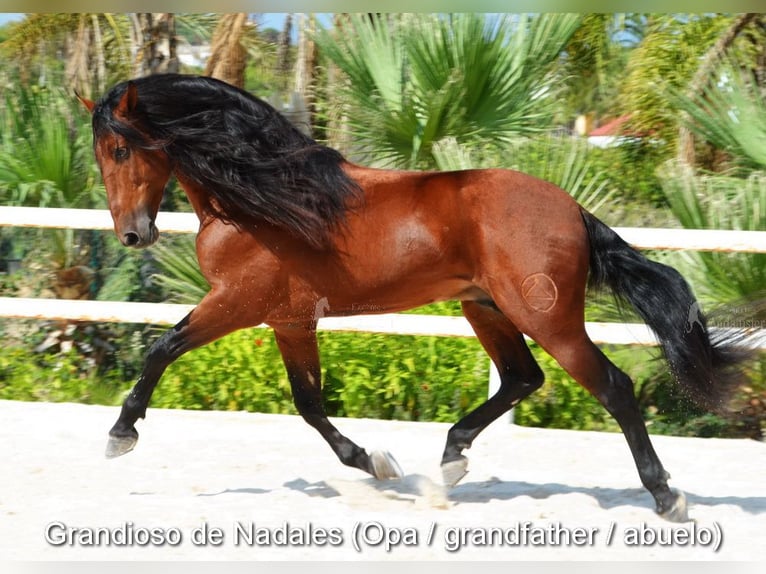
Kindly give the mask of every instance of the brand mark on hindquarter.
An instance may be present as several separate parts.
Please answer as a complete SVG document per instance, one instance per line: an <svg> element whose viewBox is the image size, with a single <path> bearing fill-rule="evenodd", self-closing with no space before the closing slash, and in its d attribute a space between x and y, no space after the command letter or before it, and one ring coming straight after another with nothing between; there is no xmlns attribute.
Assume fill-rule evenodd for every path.
<svg viewBox="0 0 766 574"><path fill-rule="evenodd" d="M522 283L521 288L522 297L529 306L538 311L548 311L554 307L558 298L558 290L553 280L547 275L543 273L536 273L526 277Z"/></svg>

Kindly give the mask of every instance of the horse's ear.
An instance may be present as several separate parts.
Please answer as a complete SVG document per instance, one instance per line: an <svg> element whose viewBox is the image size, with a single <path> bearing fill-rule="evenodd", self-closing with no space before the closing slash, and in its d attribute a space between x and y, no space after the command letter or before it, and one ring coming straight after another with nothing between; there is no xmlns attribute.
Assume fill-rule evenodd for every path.
<svg viewBox="0 0 766 574"><path fill-rule="evenodd" d="M86 108L90 113L92 113L95 106L95 104L92 100L85 98L82 96L76 91L75 90L75 95L79 100Z"/></svg>
<svg viewBox="0 0 766 574"><path fill-rule="evenodd" d="M115 111L124 117L128 117L136 108L138 95L135 83L129 80L125 91L115 109Z"/></svg>

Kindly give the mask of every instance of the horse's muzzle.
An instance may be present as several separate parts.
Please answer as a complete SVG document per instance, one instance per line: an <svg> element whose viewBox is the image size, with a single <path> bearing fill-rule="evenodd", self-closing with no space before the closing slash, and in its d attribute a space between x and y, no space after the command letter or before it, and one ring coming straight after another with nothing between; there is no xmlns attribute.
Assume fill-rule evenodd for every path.
<svg viewBox="0 0 766 574"><path fill-rule="evenodd" d="M124 246L129 247L140 248L147 247L155 243L159 237L159 231L154 222L150 222L144 229L139 229L138 227L130 228L122 232L119 236L120 240Z"/></svg>

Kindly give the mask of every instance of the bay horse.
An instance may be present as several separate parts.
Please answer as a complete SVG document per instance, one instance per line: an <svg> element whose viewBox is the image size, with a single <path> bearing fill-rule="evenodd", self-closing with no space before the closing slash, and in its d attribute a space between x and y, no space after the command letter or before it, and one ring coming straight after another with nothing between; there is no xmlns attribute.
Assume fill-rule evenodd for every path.
<svg viewBox="0 0 766 574"><path fill-rule="evenodd" d="M91 113L95 156L102 175L116 234L124 246L140 248L152 245L160 236L155 221L166 184L174 175L200 221L196 242L199 267L212 288L194 310L150 345L141 375L125 401L110 434L106 454L112 458L131 451L139 438L134 423L145 416L150 398L165 368L181 355L236 330L266 323L272 328L290 381L296 410L327 441L341 462L382 479L402 476L398 465L388 452L369 453L339 432L323 411L316 331L319 317L358 314L359 310L397 312L441 300L459 300L466 318L501 375L498 392L450 428L441 460L444 482L451 487L467 473L465 451L484 428L542 385L544 376L525 343L524 334L534 340L598 400L618 422L628 442L642 483L655 499L657 513L673 521L688 520L684 493L668 488L668 476L652 446L628 376L610 362L588 336L583 323L586 287L603 285L630 304L657 335L676 381L698 402L711 409L723 403L726 390L737 375L734 347L730 342L711 341L702 313L691 329L685 329L689 311L697 303L688 284L676 270L647 259L555 185L522 173L501 169L434 172L382 170L359 166L300 132L270 105L246 92L212 78L181 75L154 75L114 85L97 103L80 98Z"/></svg>

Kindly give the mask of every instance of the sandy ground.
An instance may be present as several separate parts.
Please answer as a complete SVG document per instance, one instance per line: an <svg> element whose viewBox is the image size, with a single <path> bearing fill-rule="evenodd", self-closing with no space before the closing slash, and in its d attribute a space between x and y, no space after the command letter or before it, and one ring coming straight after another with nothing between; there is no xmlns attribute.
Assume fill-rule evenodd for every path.
<svg viewBox="0 0 766 574"><path fill-rule="evenodd" d="M203 412L151 409L146 420L139 422L140 441L135 451L117 460L104 459L105 437L119 410L96 406L0 401L0 556L6 560L435 560L730 560L761 561L766 559L766 444L751 441L654 437L655 447L666 468L673 474L672 486L685 491L695 523L671 524L654 515L652 498L642 489L623 435L523 428L499 420L483 433L469 452L471 470L462 483L448 492L441 488L438 464L448 424L391 422L344 419L335 421L340 430L368 449L383 448L393 452L406 475L401 481L378 483L359 471L342 466L315 431L297 417L241 413ZM112 543L94 538L108 534Z"/></svg>

